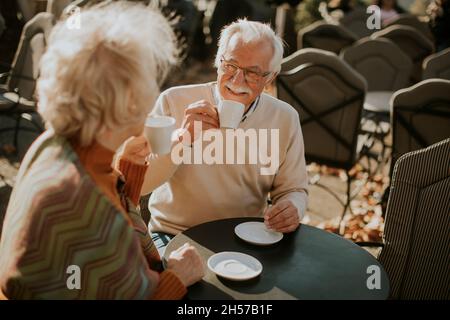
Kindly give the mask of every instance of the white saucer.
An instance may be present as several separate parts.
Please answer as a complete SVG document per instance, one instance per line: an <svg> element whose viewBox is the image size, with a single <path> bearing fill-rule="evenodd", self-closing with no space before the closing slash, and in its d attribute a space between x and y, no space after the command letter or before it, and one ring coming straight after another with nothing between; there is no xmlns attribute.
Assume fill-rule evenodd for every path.
<svg viewBox="0 0 450 320"><path fill-rule="evenodd" d="M252 222L248 222L242 223L236 226L234 230L237 236L243 240L253 244L260 245L270 245L279 242L283 237L283 233L278 232L274 231L268 230L263 222L258 222L254 221Z"/></svg>
<svg viewBox="0 0 450 320"><path fill-rule="evenodd" d="M257 276L261 273L263 268L261 263L255 258L249 255L243 253L235 252L222 252L215 254L208 259L207 264L209 269L216 274L224 278L232 280L246 280L251 279Z"/></svg>

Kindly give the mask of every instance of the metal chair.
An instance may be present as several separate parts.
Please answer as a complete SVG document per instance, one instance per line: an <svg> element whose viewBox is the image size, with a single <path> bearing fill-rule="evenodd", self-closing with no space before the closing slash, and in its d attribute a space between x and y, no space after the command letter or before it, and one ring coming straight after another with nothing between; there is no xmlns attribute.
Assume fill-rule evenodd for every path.
<svg viewBox="0 0 450 320"><path fill-rule="evenodd" d="M205 44L202 38L204 35L202 30L203 26L203 13L199 11L192 1L169 0L163 8L163 12L166 12L168 16L172 15L177 17L176 21L173 25L174 30L179 38L179 42L182 48L181 57L185 59L192 56L201 56L202 52L205 51Z"/></svg>
<svg viewBox="0 0 450 320"><path fill-rule="evenodd" d="M434 143L450 137L450 80L430 79L421 82L409 88L397 91L394 95L391 101L391 124L393 135L393 141L390 172L391 177L394 166L398 158L405 153L427 147ZM390 192L390 186L384 192L382 203L382 207L385 208Z"/></svg>
<svg viewBox="0 0 450 320"><path fill-rule="evenodd" d="M422 21L418 19L418 17L412 14L406 13L401 13L403 14L399 14L397 18L389 23L389 24L385 26L388 27L392 25L400 25L409 26L414 28L419 31L429 39L433 42L434 42L434 37L427 23Z"/></svg>
<svg viewBox="0 0 450 320"><path fill-rule="evenodd" d="M431 55L426 58L423 63L423 79L439 78L442 79L450 80L450 48L447 49Z"/></svg>
<svg viewBox="0 0 450 320"><path fill-rule="evenodd" d="M275 17L275 9L264 1L236 0L215 0L210 3L216 3L209 22L209 27L211 39L211 47L216 49L218 40L220 36L221 31L224 26L240 18L246 17L250 20L265 22L268 22Z"/></svg>
<svg viewBox="0 0 450 320"><path fill-rule="evenodd" d="M394 95L391 101L393 136L392 167L400 156L405 153L427 147L434 143L450 137L450 80L430 79L421 82L409 88L397 91Z"/></svg>
<svg viewBox="0 0 450 320"><path fill-rule="evenodd" d="M449 285L450 281L448 254L450 234L449 228L450 210L450 139L446 139L427 148L405 154L399 158L395 164L386 215L383 247L378 259L381 263L389 276L391 291L391 299L450 299Z"/></svg>
<svg viewBox="0 0 450 320"><path fill-rule="evenodd" d="M367 21L370 15L366 11L366 7L358 7L346 14L339 20L339 24L341 25L354 34L357 35L358 39L369 36L376 30L372 30L367 27Z"/></svg>
<svg viewBox="0 0 450 320"><path fill-rule="evenodd" d="M318 21L303 29L298 32L297 49L308 48L316 48L333 52L337 54L344 48L352 45L357 40L357 36L343 27L339 25L325 23L324 21Z"/></svg>
<svg viewBox="0 0 450 320"><path fill-rule="evenodd" d="M24 27L21 38L11 69L11 71L0 75L0 79L6 79L6 84L0 88L0 115L12 119L16 124L12 127L1 128L0 133L14 130L14 135L13 148L16 153L18 150L18 135L20 130L43 132L42 123L33 119L32 114L36 114L36 108L34 100L34 95L36 80L39 74L39 62L44 52L49 34L53 24L53 14L42 12L33 17ZM27 127L21 127L21 123L24 118L28 120L34 125L34 129Z"/></svg>
<svg viewBox="0 0 450 320"><path fill-rule="evenodd" d="M366 79L368 86L368 90L364 107L362 130L362 134L364 138L363 146L361 150L361 157L367 156L368 162L368 171L372 172L370 159L374 158L377 162L375 173L380 170L387 161L386 151L389 147L385 141L390 132L390 109L389 102L394 91L408 86L413 65L411 60L399 47L389 40L384 38L371 39L365 38L360 40L350 47L343 50L341 57ZM374 145L378 140L382 147L381 152L374 152Z"/></svg>
<svg viewBox="0 0 450 320"><path fill-rule="evenodd" d="M374 39L366 38L358 41L351 46L343 50L340 56L359 73L366 79L368 86L368 91L395 91L402 88L407 87L412 68L412 61L397 45L388 39L384 38L380 38ZM386 106L386 111L389 111L389 106Z"/></svg>
<svg viewBox="0 0 450 320"><path fill-rule="evenodd" d="M31 20L36 14L40 12L45 11L46 4L44 1L34 0L16 0L17 5L20 13L25 23Z"/></svg>
<svg viewBox="0 0 450 320"><path fill-rule="evenodd" d="M1 13L0 14L0 37L1 37L6 27L5 19L3 17Z"/></svg>
<svg viewBox="0 0 450 320"><path fill-rule="evenodd" d="M393 42L400 47L403 52L410 57L414 65L412 74L410 84L414 84L422 80L422 63L425 58L434 52L434 45L430 39L429 39L419 31L412 27L403 25L393 25L376 32L372 36L372 38L376 39L381 37L390 39Z"/></svg>
<svg viewBox="0 0 450 320"><path fill-rule="evenodd" d="M351 198L351 186L352 178L349 173L350 169L355 165L357 159L356 154L357 138L360 126L361 114L367 86L365 80L346 63L340 59L333 53L323 50L310 48L300 50L283 60L282 71L277 79L278 98L290 104L299 112L305 145L305 157L307 162L312 162L346 170L347 178L346 202L344 202L330 189L318 183L316 185L323 188L335 197L343 206L341 222L349 206Z"/></svg>

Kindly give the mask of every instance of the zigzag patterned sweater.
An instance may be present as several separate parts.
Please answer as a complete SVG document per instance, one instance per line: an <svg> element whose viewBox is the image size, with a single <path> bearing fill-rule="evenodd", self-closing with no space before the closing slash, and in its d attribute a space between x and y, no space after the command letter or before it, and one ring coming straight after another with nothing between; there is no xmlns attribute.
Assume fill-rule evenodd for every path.
<svg viewBox="0 0 450 320"><path fill-rule="evenodd" d="M168 270L158 273L149 267L161 260L143 221L135 206L146 170L121 159L119 167L126 181L116 193L106 184L121 185L115 180L102 180L101 173L110 174L113 153L105 160L105 151L98 148L83 149L47 131L33 144L22 162L6 213L0 243L0 292L10 299L176 299L184 297L186 289L177 276ZM80 288L68 287L70 265L80 268ZM103 159L103 163L96 162L92 163L93 159Z"/></svg>

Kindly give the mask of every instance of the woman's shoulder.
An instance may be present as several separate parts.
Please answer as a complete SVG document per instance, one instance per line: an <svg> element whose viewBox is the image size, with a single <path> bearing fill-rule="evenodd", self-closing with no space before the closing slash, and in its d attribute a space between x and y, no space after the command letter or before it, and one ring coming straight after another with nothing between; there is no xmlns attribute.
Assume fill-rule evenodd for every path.
<svg viewBox="0 0 450 320"><path fill-rule="evenodd" d="M76 178L81 174L77 168L77 158L75 153L65 138L57 136L52 131L46 131L33 142L22 161L17 177L16 185L21 183L24 180L36 179L42 182L47 178L53 181L60 179L64 180L71 177Z"/></svg>
<svg viewBox="0 0 450 320"><path fill-rule="evenodd" d="M76 154L71 147L67 140L62 137L56 136L51 132L45 132L30 147L21 164L10 200L10 207L19 206L16 208L30 207L29 212L34 211L40 211L46 207L55 205L68 201L67 198L78 194L80 189L87 190L89 194L94 191L94 186L91 180L87 178L79 162Z"/></svg>

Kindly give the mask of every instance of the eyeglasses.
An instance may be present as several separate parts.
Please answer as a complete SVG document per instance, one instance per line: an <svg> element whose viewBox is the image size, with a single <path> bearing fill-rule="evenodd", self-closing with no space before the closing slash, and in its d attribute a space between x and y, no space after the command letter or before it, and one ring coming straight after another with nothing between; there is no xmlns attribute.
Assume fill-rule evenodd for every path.
<svg viewBox="0 0 450 320"><path fill-rule="evenodd" d="M229 61L225 60L226 59L222 56L220 61L221 63L221 68L224 73L230 75L235 75L239 69L243 71L245 80L249 83L256 83L265 78L273 72L261 72L254 70L246 68L239 67L239 66Z"/></svg>

